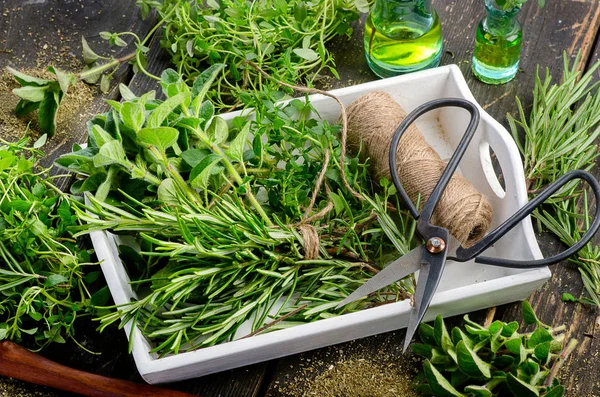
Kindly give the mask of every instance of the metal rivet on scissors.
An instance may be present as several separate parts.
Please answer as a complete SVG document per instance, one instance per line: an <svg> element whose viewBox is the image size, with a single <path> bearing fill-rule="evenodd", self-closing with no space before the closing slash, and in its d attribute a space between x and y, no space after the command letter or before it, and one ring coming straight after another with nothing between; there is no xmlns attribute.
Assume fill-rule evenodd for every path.
<svg viewBox="0 0 600 397"><path fill-rule="evenodd" d="M568 172L549 185L538 195L499 226L474 245L465 249L446 229L430 223L431 216L444 190L449 182L474 135L479 122L479 112L476 106L467 100L456 98L446 98L431 101L420 106L410 113L400 124L393 137L389 154L390 171L393 183L412 216L417 220L417 231L426 243L412 250L398 259L386 265L383 270L353 292L339 304L338 308L375 292L420 270L414 300L414 306L411 313L404 345L404 352L410 343L431 302L442 276L444 267L447 259L459 262L474 261L481 264L522 269L536 268L551 265L564 260L578 251L589 242L600 227L600 205L596 206L594 218L588 230L579 241L564 251L549 258L525 261L479 256L563 186L573 180L578 179L586 181L596 198L596 202L600 204L600 184L590 173L580 170ZM406 193L398 177L396 157L397 149L401 137L408 127L420 116L429 111L447 106L463 108L470 112L471 118L464 135L420 213Z"/></svg>

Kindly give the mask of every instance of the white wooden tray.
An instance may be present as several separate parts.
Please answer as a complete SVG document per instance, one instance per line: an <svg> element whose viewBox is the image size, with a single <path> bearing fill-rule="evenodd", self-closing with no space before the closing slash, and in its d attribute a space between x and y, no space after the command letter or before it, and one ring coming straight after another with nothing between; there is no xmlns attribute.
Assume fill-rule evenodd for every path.
<svg viewBox="0 0 600 397"><path fill-rule="evenodd" d="M183 380L342 342L406 327L410 311L409 301L403 301L269 333L163 358L150 354L150 345L137 328L125 327L128 337L133 339L133 354L139 372L149 384ZM506 219L527 202L523 170L518 150L509 133L480 107L481 123L461 163L460 172L488 197L494 208L493 228ZM443 278L425 318L426 322L441 314L446 317L524 299L552 275L548 268L521 271L477 264L448 262ZM387 91L407 112L429 100L444 97L459 97L475 102L458 67L451 65L332 91L347 105L364 93L374 90ZM446 108L426 114L416 122L427 140L440 154L442 158L448 158L461 137L468 122L468 112L454 108ZM117 248L120 243L117 237L105 232L93 232L91 238L113 298L116 304L125 304L134 296L125 270L118 256ZM542 258L529 217L485 253L511 259L537 259ZM310 100L322 118L335 122L339 119L339 107L332 99L316 94ZM491 163L489 147L495 152L503 173L506 187L504 191L497 179ZM240 113L232 113L225 118L231 119Z"/></svg>

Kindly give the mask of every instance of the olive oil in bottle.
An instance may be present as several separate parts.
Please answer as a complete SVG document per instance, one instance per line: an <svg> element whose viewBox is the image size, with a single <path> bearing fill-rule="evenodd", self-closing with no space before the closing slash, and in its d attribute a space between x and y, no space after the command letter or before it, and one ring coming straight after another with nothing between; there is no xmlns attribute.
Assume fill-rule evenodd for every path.
<svg viewBox="0 0 600 397"><path fill-rule="evenodd" d="M367 18L364 37L365 54L370 67L379 77L387 77L438 66L442 50L442 42L441 25L437 14L430 4L430 0L376 0L373 10Z"/></svg>
<svg viewBox="0 0 600 397"><path fill-rule="evenodd" d="M522 41L522 28L516 17L521 8L513 8L509 10L504 10L496 4L494 0L485 0L487 15L479 24L476 33L472 64L473 73L480 80L489 84L500 84L505 83L513 79L518 71Z"/></svg>

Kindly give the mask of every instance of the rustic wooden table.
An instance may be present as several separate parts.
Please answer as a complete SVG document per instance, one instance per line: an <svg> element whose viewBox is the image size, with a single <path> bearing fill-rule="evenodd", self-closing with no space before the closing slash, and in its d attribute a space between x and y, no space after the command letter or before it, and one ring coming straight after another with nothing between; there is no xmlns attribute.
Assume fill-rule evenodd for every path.
<svg viewBox="0 0 600 397"><path fill-rule="evenodd" d="M471 76L470 65L475 29L484 12L482 0L433 0L442 22L445 50L441 64L455 63L460 67L476 99L495 118L506 125L506 114L516 112L515 95L527 104L531 102L536 66L547 67L557 79L562 72L562 54L564 50L572 56L581 50L584 69L596 61L599 55L598 32L600 25L600 6L597 0L548 0L543 10L532 0L522 10L520 19L524 26L524 41L521 64L522 70L514 81L502 86L488 86L477 81ZM80 35L102 51L110 51L97 34L101 31L133 31L143 36L152 26L153 20L142 21L134 0L0 0L0 67L11 66L29 68L61 62L68 58L80 56ZM286 396L286 392L280 390L281 384L295 382L295 378L317 375L303 369L309 362L334 363L349 350L356 356L375 359L383 347L394 362L402 363L404 357L399 353L404 331L398 331L328 348L258 364L172 385L171 387L207 397L223 397ZM568 324L567 336L577 338L580 342L563 369L561 377L571 396L600 396L600 313L598 309L578 304L565 304L560 300L563 291L578 296L584 291L578 270L567 262L553 267L553 279L529 298L543 322L556 325ZM91 355L72 345L56 346L43 353L50 358L70 366L99 374L141 382L132 359L127 353L127 343L122 331L111 330L99 335L91 323L87 329L80 329L78 336L84 346L102 355ZM362 22L356 24L352 41L339 39L334 45L340 80L334 83L335 88L375 80L364 59L362 45ZM70 395L0 377L0 396L65 396ZM54 142L47 148L49 161L68 150L72 143L84 141L85 129L82 124L75 134ZM127 84L135 91L151 88L151 82L134 76L129 67L123 67L115 77L114 86L119 82ZM520 303L497 307L496 318L508 321L520 318ZM153 71L160 70L167 62L154 39L150 66ZM548 236L540 235L539 239L543 254L547 255L558 250L559 244ZM96 112L105 109L103 98L118 99L118 90L113 89L107 96L95 98L89 109ZM486 311L471 314L477 320L483 320ZM114 55L125 54L127 50L117 48ZM458 324L460 318L450 319Z"/></svg>

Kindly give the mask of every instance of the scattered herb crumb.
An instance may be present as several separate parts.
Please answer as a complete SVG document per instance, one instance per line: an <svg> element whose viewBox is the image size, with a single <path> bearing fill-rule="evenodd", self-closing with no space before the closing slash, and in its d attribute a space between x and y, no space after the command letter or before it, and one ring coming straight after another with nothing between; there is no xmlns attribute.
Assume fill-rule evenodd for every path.
<svg viewBox="0 0 600 397"><path fill-rule="evenodd" d="M407 373L403 368L394 363L382 364L366 359L351 359L330 365L326 371L316 377L308 386L302 397L316 396L323 397L391 397L402 396L407 397L418 396L412 387L412 374Z"/></svg>
<svg viewBox="0 0 600 397"><path fill-rule="evenodd" d="M399 331L372 337L372 343L365 345L356 340L342 345L328 347L319 351L307 352L289 360L289 369L282 374L277 375L269 397L396 397L418 397L413 385L413 379L422 366L421 359L410 353L403 356L400 342Z"/></svg>

